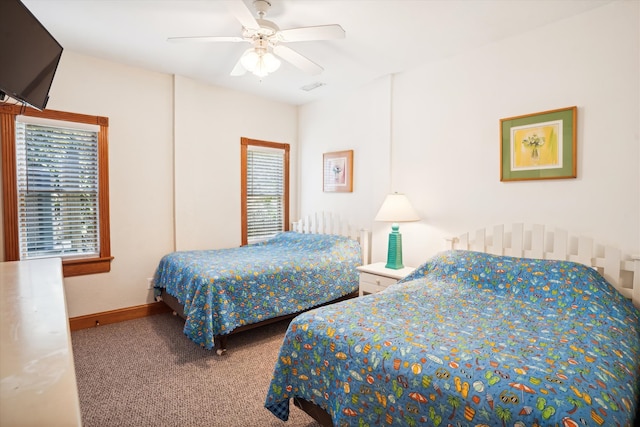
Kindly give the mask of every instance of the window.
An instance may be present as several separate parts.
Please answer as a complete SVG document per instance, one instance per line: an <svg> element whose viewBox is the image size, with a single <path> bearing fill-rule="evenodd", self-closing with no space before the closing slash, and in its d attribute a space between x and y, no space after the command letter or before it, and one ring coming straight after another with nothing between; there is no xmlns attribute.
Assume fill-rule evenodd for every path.
<svg viewBox="0 0 640 427"><path fill-rule="evenodd" d="M5 251L7 261L54 257L62 257L64 277L110 271L111 256L110 252L107 143L108 118L47 110L42 111L11 105L0 106L2 132L4 199Z"/></svg>
<svg viewBox="0 0 640 427"><path fill-rule="evenodd" d="M275 143L241 138L242 184L242 245L254 243L267 239L282 231L287 231L289 227L289 144Z"/></svg>

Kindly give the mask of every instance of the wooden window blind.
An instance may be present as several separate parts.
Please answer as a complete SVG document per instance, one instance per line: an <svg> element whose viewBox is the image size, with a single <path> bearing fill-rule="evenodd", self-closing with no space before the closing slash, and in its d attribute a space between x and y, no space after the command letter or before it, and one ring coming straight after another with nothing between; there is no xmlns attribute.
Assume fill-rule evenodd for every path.
<svg viewBox="0 0 640 427"><path fill-rule="evenodd" d="M80 129L70 122L60 126L27 123L19 116L16 122L16 159L18 198L20 258L25 259L58 256L64 258L94 256L99 255L98 198L98 129Z"/></svg>
<svg viewBox="0 0 640 427"><path fill-rule="evenodd" d="M242 169L243 207L243 234L242 239L244 244L256 243L272 237L279 232L288 230L289 186L289 144L270 143L243 138L242 151L243 165Z"/></svg>

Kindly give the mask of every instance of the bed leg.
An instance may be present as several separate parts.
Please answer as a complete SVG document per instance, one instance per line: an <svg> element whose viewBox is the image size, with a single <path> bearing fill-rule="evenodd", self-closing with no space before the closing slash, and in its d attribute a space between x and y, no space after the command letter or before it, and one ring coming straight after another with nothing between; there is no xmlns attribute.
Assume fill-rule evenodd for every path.
<svg viewBox="0 0 640 427"><path fill-rule="evenodd" d="M221 355L227 352L227 336L225 335L219 335L215 337L215 342L217 343L216 348L217 346L216 351L217 355Z"/></svg>

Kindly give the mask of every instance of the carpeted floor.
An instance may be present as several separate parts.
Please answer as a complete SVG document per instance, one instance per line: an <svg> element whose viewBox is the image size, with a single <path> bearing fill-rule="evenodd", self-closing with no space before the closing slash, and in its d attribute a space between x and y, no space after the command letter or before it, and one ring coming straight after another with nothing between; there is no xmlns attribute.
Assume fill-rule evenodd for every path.
<svg viewBox="0 0 640 427"><path fill-rule="evenodd" d="M170 314L161 314L140 319L72 332L72 339L83 427L150 426L183 426L190 427L255 426L320 427L315 421L292 404L289 422L283 423L263 407L269 382L281 342L288 322L277 323L228 337L228 354L218 357L215 352L202 349L183 335L181 319Z"/></svg>

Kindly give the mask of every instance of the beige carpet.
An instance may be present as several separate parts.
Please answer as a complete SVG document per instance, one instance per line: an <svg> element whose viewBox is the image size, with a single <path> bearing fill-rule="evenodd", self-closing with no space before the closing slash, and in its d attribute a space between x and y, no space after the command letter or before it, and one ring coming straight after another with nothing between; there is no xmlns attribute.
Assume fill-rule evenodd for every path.
<svg viewBox="0 0 640 427"><path fill-rule="evenodd" d="M266 426L319 427L316 422L292 404L290 419L284 424L263 407L274 364L288 323L282 322L230 336L228 340L228 354L218 357L215 352L202 349L182 334L182 320L168 313L125 322L72 332L72 339L83 427L148 426L182 426L186 427L223 426Z"/></svg>

